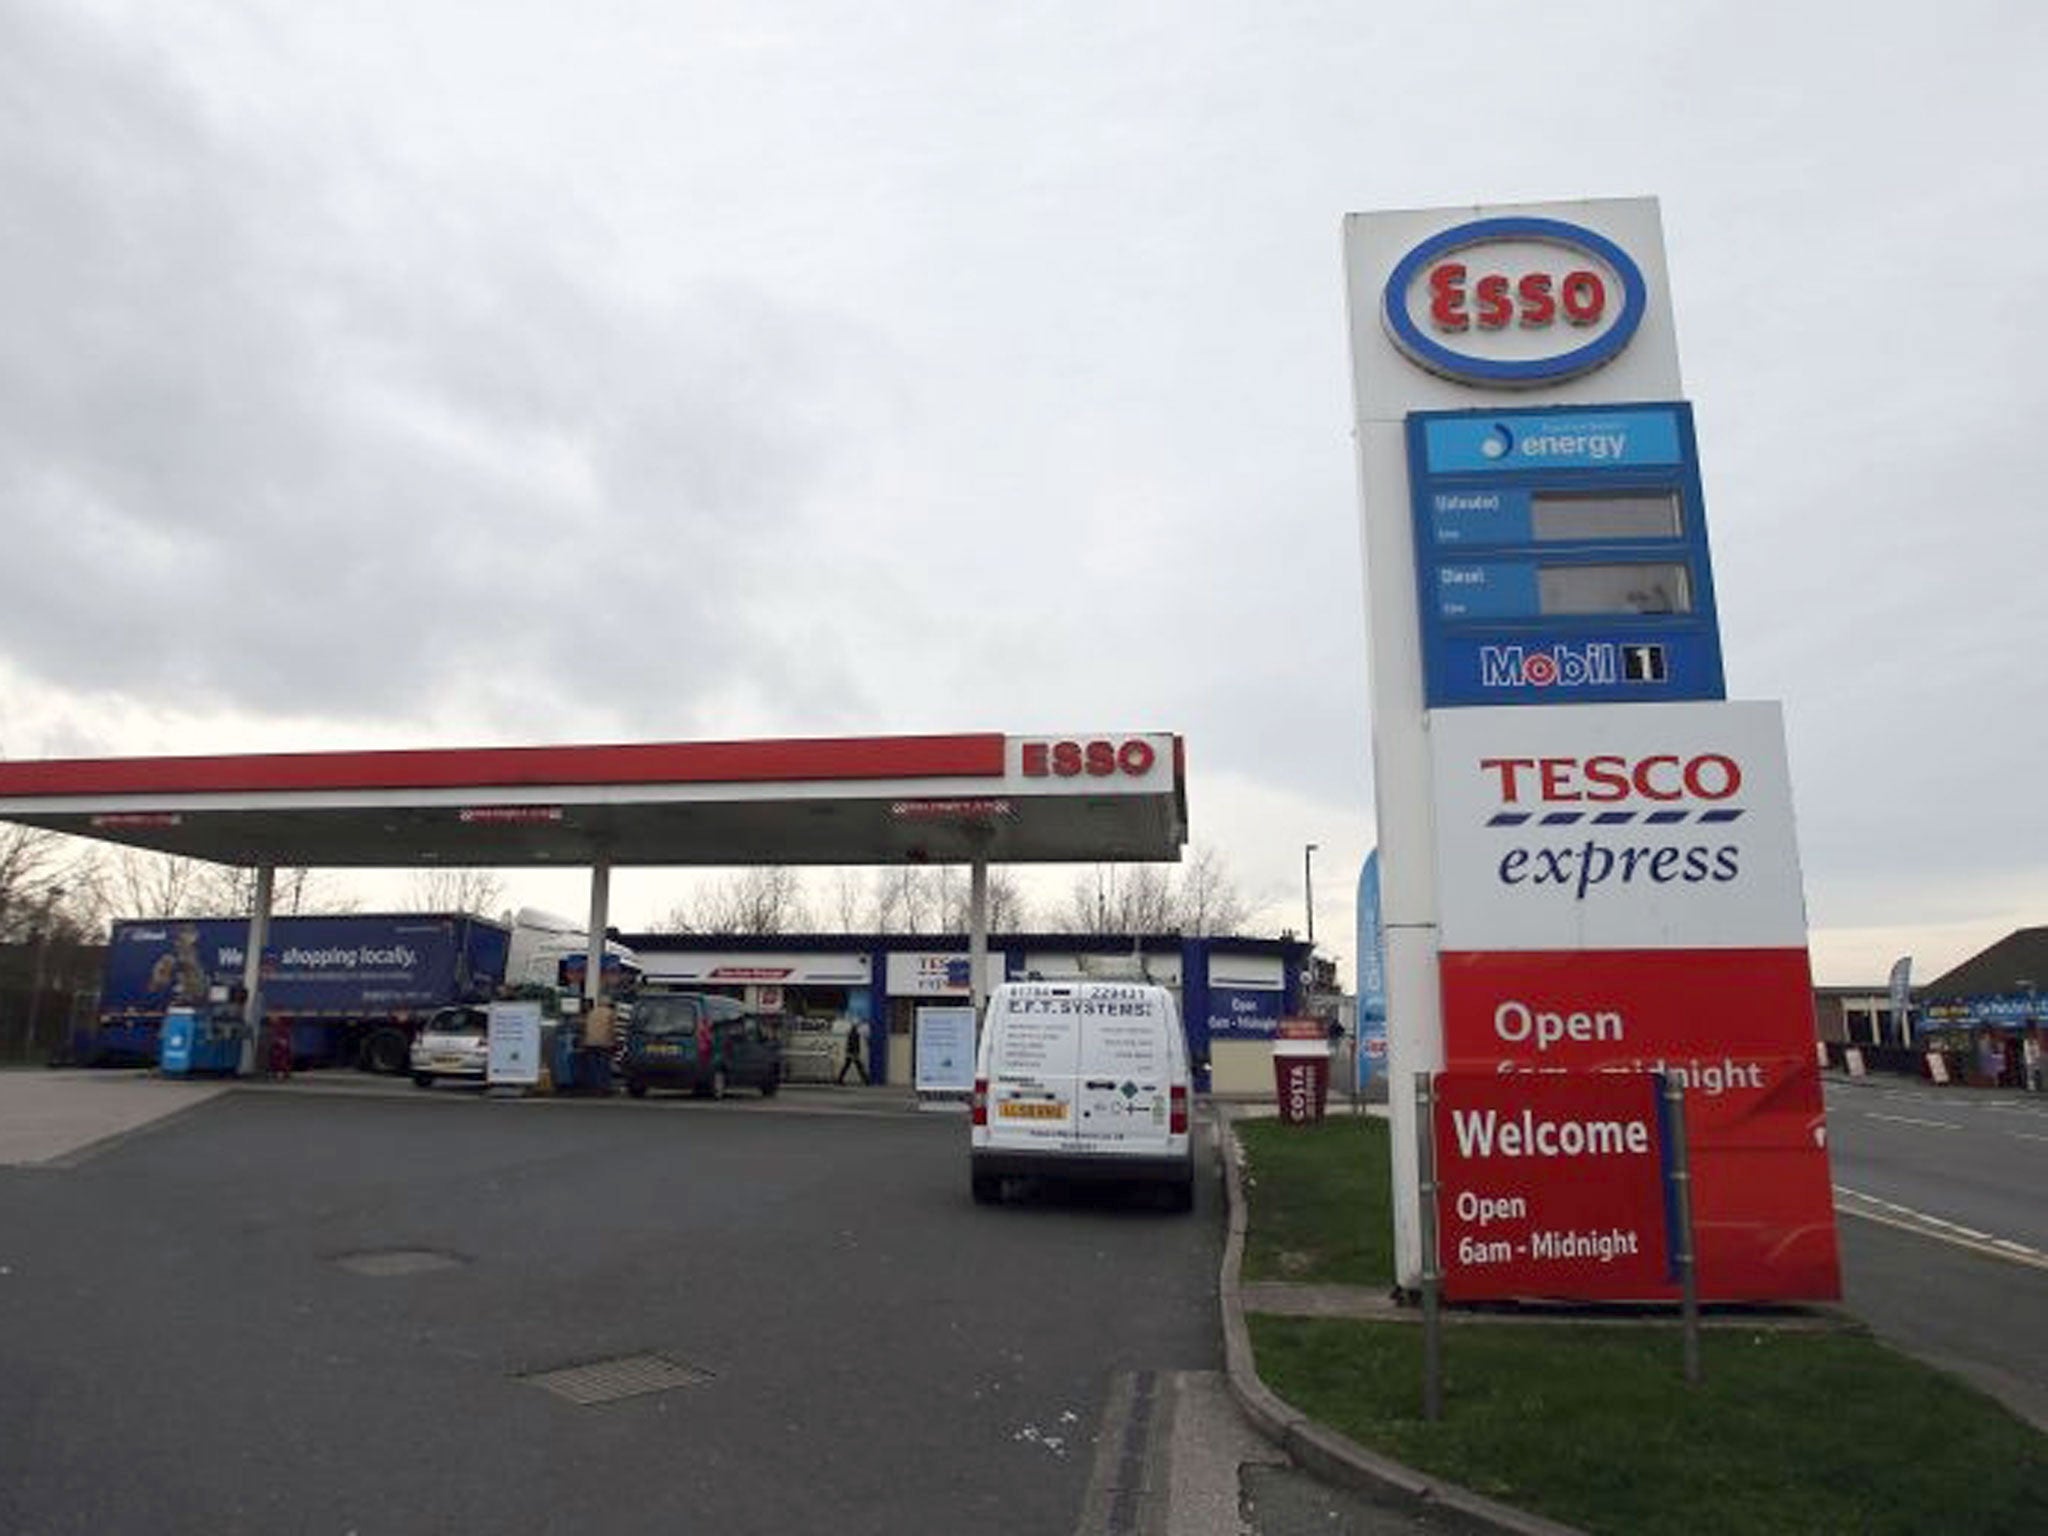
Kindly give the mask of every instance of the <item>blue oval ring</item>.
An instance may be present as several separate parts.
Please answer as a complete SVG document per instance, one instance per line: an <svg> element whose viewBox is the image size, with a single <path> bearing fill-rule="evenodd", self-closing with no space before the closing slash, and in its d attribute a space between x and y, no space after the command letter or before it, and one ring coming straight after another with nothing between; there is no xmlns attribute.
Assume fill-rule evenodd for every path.
<svg viewBox="0 0 2048 1536"><path fill-rule="evenodd" d="M1470 222L1441 231L1415 246L1392 271L1383 293L1383 319L1401 349L1417 362L1455 378L1476 382L1526 386L1568 379L1605 365L1630 343L1646 308L1646 286L1638 265L1617 244L1588 229L1562 221L1529 217L1503 217ZM1506 361L1487 359L1447 347L1425 335L1407 313L1406 294L1419 269L1441 255L1491 240L1510 238L1535 239L1577 248L1597 256L1621 276L1623 287L1623 314L1607 332L1583 346L1550 358Z"/></svg>

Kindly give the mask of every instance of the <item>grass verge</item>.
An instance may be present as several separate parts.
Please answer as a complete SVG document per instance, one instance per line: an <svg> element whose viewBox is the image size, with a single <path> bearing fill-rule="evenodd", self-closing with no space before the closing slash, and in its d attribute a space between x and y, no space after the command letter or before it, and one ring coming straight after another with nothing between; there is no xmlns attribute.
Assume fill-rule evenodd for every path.
<svg viewBox="0 0 2048 1536"><path fill-rule="evenodd" d="M1715 1326L1702 1339L1703 1383L1689 1390L1681 1379L1676 1326L1458 1322L1444 1332L1444 1417L1434 1425L1420 1418L1422 1330L1415 1325L1252 1316L1248 1321L1261 1376L1276 1393L1320 1422L1406 1464L1516 1506L1597 1532L1642 1536L1702 1532L2048 1532L2048 1440L1991 1399L1860 1334ZM1240 1122L1249 1178L1245 1278L1391 1285L1385 1122L1334 1119L1312 1129Z"/></svg>

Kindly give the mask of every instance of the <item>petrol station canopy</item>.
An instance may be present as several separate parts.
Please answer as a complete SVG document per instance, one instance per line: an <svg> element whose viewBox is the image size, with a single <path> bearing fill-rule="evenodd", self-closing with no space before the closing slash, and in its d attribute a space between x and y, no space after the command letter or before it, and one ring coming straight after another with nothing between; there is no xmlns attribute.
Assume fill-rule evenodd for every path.
<svg viewBox="0 0 2048 1536"><path fill-rule="evenodd" d="M0 819L173 855L248 867L621 866L1177 861L1188 834L1182 739L1170 733L1106 733L1030 736L978 734L19 761L0 761Z"/></svg>

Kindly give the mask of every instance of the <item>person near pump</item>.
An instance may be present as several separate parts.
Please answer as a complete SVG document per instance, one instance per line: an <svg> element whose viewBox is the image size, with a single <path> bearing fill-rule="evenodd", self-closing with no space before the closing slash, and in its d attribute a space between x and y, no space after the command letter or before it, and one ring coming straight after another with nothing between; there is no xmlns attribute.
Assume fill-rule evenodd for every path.
<svg viewBox="0 0 2048 1536"><path fill-rule="evenodd" d="M849 1069L855 1071L862 1086L870 1082L862 1050L863 1028L859 1020L851 1020L845 1039L845 1052L836 1082L843 1085Z"/></svg>
<svg viewBox="0 0 2048 1536"><path fill-rule="evenodd" d="M267 1035L267 1058L268 1078L273 1081L284 1081L290 1079L292 1067L292 1034L290 1020L274 1015L268 1022Z"/></svg>

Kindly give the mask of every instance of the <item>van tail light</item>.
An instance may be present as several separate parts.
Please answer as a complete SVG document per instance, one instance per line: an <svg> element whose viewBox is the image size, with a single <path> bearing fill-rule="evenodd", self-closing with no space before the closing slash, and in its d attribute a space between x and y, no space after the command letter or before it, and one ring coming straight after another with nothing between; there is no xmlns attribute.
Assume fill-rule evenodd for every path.
<svg viewBox="0 0 2048 1536"><path fill-rule="evenodd" d="M972 1125L984 1127L988 1124L988 1080L984 1077L978 1077L975 1081L970 1103Z"/></svg>
<svg viewBox="0 0 2048 1536"><path fill-rule="evenodd" d="M1170 1090L1170 1133L1176 1135L1187 1134L1189 1129L1189 1110L1188 1087L1180 1085L1173 1085Z"/></svg>

